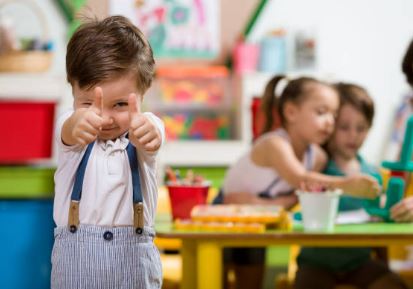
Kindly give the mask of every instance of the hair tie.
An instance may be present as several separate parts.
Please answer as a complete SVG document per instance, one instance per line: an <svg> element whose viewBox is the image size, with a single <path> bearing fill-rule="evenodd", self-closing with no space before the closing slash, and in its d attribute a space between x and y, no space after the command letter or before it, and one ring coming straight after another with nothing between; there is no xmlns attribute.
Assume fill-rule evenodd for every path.
<svg viewBox="0 0 413 289"><path fill-rule="evenodd" d="M274 93L276 97L280 97L282 93L283 93L285 89L288 85L290 81L289 80L287 77L283 77L285 78L280 79L274 89Z"/></svg>

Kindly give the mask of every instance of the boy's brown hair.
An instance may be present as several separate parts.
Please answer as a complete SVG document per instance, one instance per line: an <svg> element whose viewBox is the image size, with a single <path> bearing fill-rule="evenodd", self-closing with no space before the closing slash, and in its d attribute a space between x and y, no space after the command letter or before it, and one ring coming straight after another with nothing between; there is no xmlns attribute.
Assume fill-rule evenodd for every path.
<svg viewBox="0 0 413 289"><path fill-rule="evenodd" d="M126 18L122 16L112 16L101 20L89 20L78 28L71 38L67 47L66 64L67 80L73 86L76 82L81 89L89 89L101 82L131 72L136 73L137 81L137 85L140 94L144 94L151 85L154 74L154 67L155 63L152 50L148 42L141 31Z"/></svg>
<svg viewBox="0 0 413 289"><path fill-rule="evenodd" d="M346 104L348 104L355 108L358 111L364 115L370 127L372 126L374 115L374 103L372 99L369 95L367 91L362 87L354 84L344 83L337 83L335 86L340 96L340 105L341 107Z"/></svg>

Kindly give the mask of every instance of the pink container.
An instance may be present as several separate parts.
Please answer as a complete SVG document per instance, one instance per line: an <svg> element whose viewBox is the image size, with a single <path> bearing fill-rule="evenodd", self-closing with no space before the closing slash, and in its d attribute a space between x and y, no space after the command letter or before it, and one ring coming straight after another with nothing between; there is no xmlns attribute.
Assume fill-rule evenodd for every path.
<svg viewBox="0 0 413 289"><path fill-rule="evenodd" d="M259 57L259 46L255 44L246 43L242 42L238 42L234 48L233 52L233 56L234 70L236 73L240 73L256 71L257 66Z"/></svg>

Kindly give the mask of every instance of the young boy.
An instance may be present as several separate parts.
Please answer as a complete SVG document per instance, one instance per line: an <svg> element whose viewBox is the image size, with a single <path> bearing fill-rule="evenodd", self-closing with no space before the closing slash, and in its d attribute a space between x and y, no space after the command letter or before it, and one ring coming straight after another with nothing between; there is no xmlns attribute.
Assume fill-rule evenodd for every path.
<svg viewBox="0 0 413 289"><path fill-rule="evenodd" d="M151 84L154 72L154 61L151 47L139 29L123 16L113 16L100 21L94 20L80 26L68 43L66 61L67 78L72 87L74 98L74 110L61 116L56 125L56 140L58 144L58 165L55 177L54 219L56 224L52 263L51 289L96 288L161 288L162 275L159 254L153 243L154 233L153 226L157 200L157 186L155 172L155 156L163 141L164 129L162 122L151 113L141 113L140 106L144 94Z"/></svg>
<svg viewBox="0 0 413 289"><path fill-rule="evenodd" d="M389 270L384 261L371 259L372 248L310 248L306 247L301 250L297 260L298 266L295 288L316 289L334 288L338 284L349 284L354 285L358 288L382 289L389 288L407 288L398 276ZM328 143L327 148L330 158L324 172L330 175L345 176L363 173L372 175L380 180L380 175L376 169L364 161L358 152L363 143L372 124L374 113L374 105L372 100L364 89L356 85L340 83L336 85L340 98L341 103L334 133ZM363 207L363 200L354 198L350 196L341 196L339 206L340 211L359 209Z"/></svg>

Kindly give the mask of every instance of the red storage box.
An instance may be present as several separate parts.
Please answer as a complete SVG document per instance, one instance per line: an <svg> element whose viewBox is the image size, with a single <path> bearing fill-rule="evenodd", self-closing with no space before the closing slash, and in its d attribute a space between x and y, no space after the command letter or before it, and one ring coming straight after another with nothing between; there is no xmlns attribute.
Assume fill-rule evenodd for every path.
<svg viewBox="0 0 413 289"><path fill-rule="evenodd" d="M196 186L170 185L167 186L169 193L172 215L173 219L189 219L192 208L197 205L202 204L206 204L207 196L208 196L209 186Z"/></svg>
<svg viewBox="0 0 413 289"><path fill-rule="evenodd" d="M3 101L0 101L0 130L2 133L2 139L0 143L0 163L6 164L25 163L31 160L49 158L51 157L52 147L52 139L54 123L55 108L56 102L39 102L17 101Z"/></svg>
<svg viewBox="0 0 413 289"><path fill-rule="evenodd" d="M263 111L261 108L261 97L253 97L250 107L251 111L252 119L252 130L253 140L254 140L263 134L264 127L265 123L265 116ZM280 127L281 127L281 120L277 111L273 109L273 114L274 122L272 128L272 130L276 129Z"/></svg>

